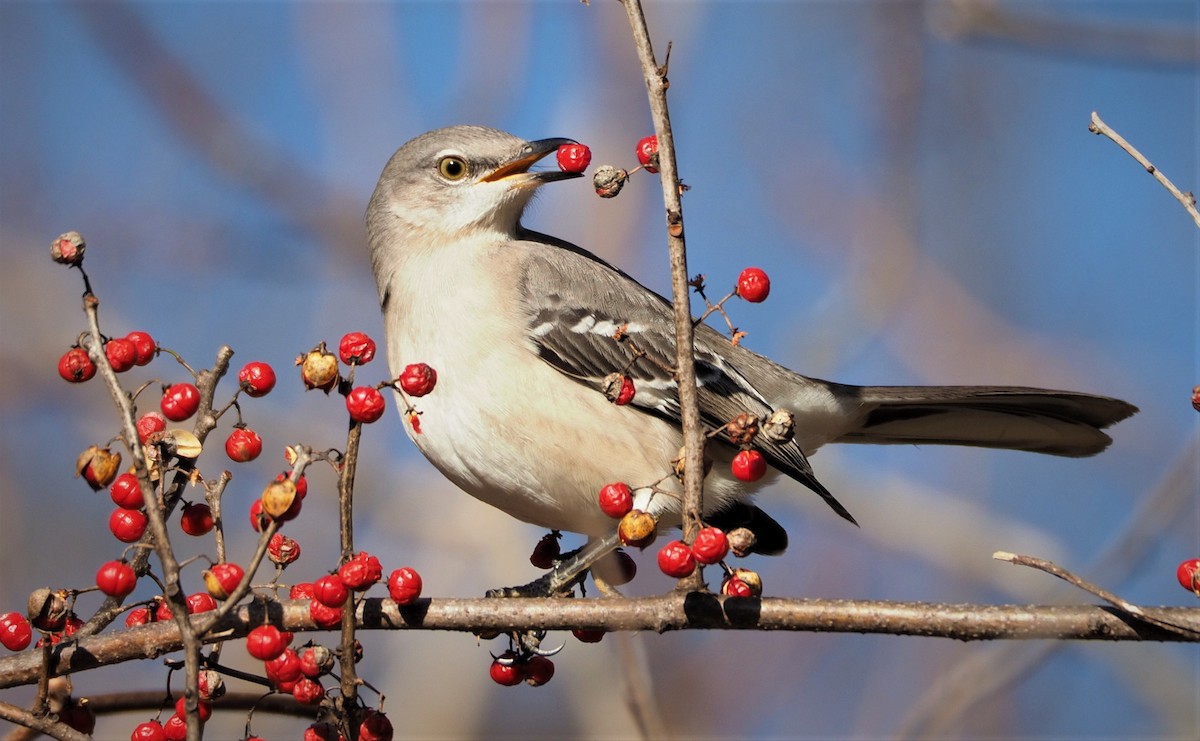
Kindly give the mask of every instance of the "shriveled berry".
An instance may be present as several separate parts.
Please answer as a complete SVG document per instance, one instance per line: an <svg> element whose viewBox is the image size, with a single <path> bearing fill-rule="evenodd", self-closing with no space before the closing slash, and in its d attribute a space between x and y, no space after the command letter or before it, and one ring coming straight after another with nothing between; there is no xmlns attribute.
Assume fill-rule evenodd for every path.
<svg viewBox="0 0 1200 741"><path fill-rule="evenodd" d="M81 234L75 231L70 231L60 235L51 243L50 254L53 260L58 263L70 266L77 266L82 263L86 247L86 242Z"/></svg>
<svg viewBox="0 0 1200 741"><path fill-rule="evenodd" d="M300 544L296 540L277 532L270 540L268 546L268 558L278 566L284 567L297 560L301 552Z"/></svg>
<svg viewBox="0 0 1200 741"><path fill-rule="evenodd" d="M116 477L109 488L110 495L114 503L123 509L138 510L144 506L144 498L137 477L131 473L124 473Z"/></svg>
<svg viewBox="0 0 1200 741"><path fill-rule="evenodd" d="M339 344L339 356L342 362L348 365L363 365L369 362L374 358L376 350L376 342L366 334L361 332L350 332L342 337Z"/></svg>
<svg viewBox="0 0 1200 741"><path fill-rule="evenodd" d="M180 524L182 529L186 534L197 537L205 535L213 529L215 524L210 506L206 503L197 502L185 506L182 510Z"/></svg>
<svg viewBox="0 0 1200 741"><path fill-rule="evenodd" d="M235 590L241 582L245 574L244 570L240 565L230 562L217 563L202 573L208 593L217 600L226 600Z"/></svg>
<svg viewBox="0 0 1200 741"><path fill-rule="evenodd" d="M133 569L127 562L120 560L111 560L101 566L96 575L96 585L103 593L111 597L122 598L134 591L137 583L137 576Z"/></svg>
<svg viewBox="0 0 1200 741"><path fill-rule="evenodd" d="M372 423L381 418L385 410L385 401L379 390L369 386L361 386L353 389L346 397L346 406L351 418L356 422L367 423Z"/></svg>
<svg viewBox="0 0 1200 741"><path fill-rule="evenodd" d="M757 537L750 529L743 527L732 529L727 535L727 539L730 550L736 557L744 557L752 553L757 541Z"/></svg>
<svg viewBox="0 0 1200 741"><path fill-rule="evenodd" d="M1177 568L1177 580L1183 588L1200 596L1200 558L1194 558L1183 561Z"/></svg>
<svg viewBox="0 0 1200 741"><path fill-rule="evenodd" d="M293 688L292 693L296 700L302 704L309 705L318 705L325 696L325 689L321 684L306 677L297 680Z"/></svg>
<svg viewBox="0 0 1200 741"><path fill-rule="evenodd" d="M296 600L311 600L315 592L315 587L313 583L309 582L301 582L291 586L289 590L289 599Z"/></svg>
<svg viewBox="0 0 1200 741"><path fill-rule="evenodd" d="M246 364L238 373L239 386L248 396L257 398L264 396L272 390L276 383L276 376L271 366L265 362L253 361Z"/></svg>
<svg viewBox="0 0 1200 741"><path fill-rule="evenodd" d="M166 428L166 420L163 415L157 412L148 412L137 419L136 425L139 441L144 444L151 435L155 433L164 431Z"/></svg>
<svg viewBox="0 0 1200 741"><path fill-rule="evenodd" d="M268 661L277 657L283 653L286 648L286 644L279 629L272 625L259 625L251 630L246 637L246 649L251 656L262 661Z"/></svg>
<svg viewBox="0 0 1200 741"><path fill-rule="evenodd" d="M65 590L54 590L44 587L33 590L28 599L26 616L35 628L45 631L59 631L63 629L70 614L67 601L67 594Z"/></svg>
<svg viewBox="0 0 1200 741"><path fill-rule="evenodd" d="M676 540L668 543L660 549L657 555L657 560L661 571L667 575L676 578L682 578L694 573L696 566L695 558L690 548L681 541Z"/></svg>
<svg viewBox="0 0 1200 741"><path fill-rule="evenodd" d="M197 387L190 383L178 383L167 388L164 393L160 405L161 411L167 419L176 422L184 421L193 415L197 411L200 401L200 395Z"/></svg>
<svg viewBox="0 0 1200 741"><path fill-rule="evenodd" d="M218 607L213 597L207 593L203 592L190 595L185 600L188 614L197 614L214 610Z"/></svg>
<svg viewBox="0 0 1200 741"><path fill-rule="evenodd" d="M235 462L247 462L255 459L261 454L263 445L261 437L250 428L241 427L233 429L225 443L225 450L229 458Z"/></svg>
<svg viewBox="0 0 1200 741"><path fill-rule="evenodd" d="M139 724L135 727L130 737L131 741L167 741L167 737L164 729L161 723L156 720L150 720Z"/></svg>
<svg viewBox="0 0 1200 741"><path fill-rule="evenodd" d="M262 512L271 518L282 519L299 499L296 484L288 478L283 478L272 481L265 488L261 497Z"/></svg>
<svg viewBox="0 0 1200 741"><path fill-rule="evenodd" d="M369 707L364 712L358 735L359 741L391 741L394 737L394 730L391 722L384 713Z"/></svg>
<svg viewBox="0 0 1200 741"><path fill-rule="evenodd" d="M552 531L544 536L539 540L530 556L530 563L538 569L550 569L561 554L560 542L561 534L557 531Z"/></svg>
<svg viewBox="0 0 1200 741"><path fill-rule="evenodd" d="M136 365L140 366L144 366L151 362L156 355L158 347L157 343L149 333L142 331L132 331L124 338L134 345L136 356Z"/></svg>
<svg viewBox="0 0 1200 741"><path fill-rule="evenodd" d="M777 409L764 420L761 429L766 438L772 442L786 444L793 439L795 426L794 415L786 409Z"/></svg>
<svg viewBox="0 0 1200 741"><path fill-rule="evenodd" d="M138 541L146 530L148 522L146 515L139 511L118 508L110 515L109 524L110 530L117 539L123 542L130 543Z"/></svg>
<svg viewBox="0 0 1200 741"><path fill-rule="evenodd" d="M692 545L692 550L697 562L701 564L713 564L722 561L729 552L728 540L724 531L716 527L705 527L699 530Z"/></svg>
<svg viewBox="0 0 1200 741"><path fill-rule="evenodd" d="M437 382L437 371L425 363L415 363L405 367L398 380L402 390L411 397L422 397L433 391Z"/></svg>
<svg viewBox="0 0 1200 741"><path fill-rule="evenodd" d="M599 643L604 637L606 631L601 630L579 629L575 629L571 631L575 638L584 643Z"/></svg>
<svg viewBox="0 0 1200 741"><path fill-rule="evenodd" d="M317 579L314 583L313 598L327 606L337 608L342 606L349 595L349 590L337 575L328 574Z"/></svg>
<svg viewBox="0 0 1200 741"><path fill-rule="evenodd" d="M505 686L514 686L521 683L524 678L523 665L515 653L511 651L507 651L493 660L489 672L491 679L498 684Z"/></svg>
<svg viewBox="0 0 1200 741"><path fill-rule="evenodd" d="M764 271L756 267L748 267L741 272L738 279L736 291L737 295L747 301L754 303L762 302L768 297L770 290L770 279Z"/></svg>
<svg viewBox="0 0 1200 741"><path fill-rule="evenodd" d="M226 688L222 677L219 672L209 669L201 669L198 673L198 692L201 700L211 700L220 698L225 694Z"/></svg>
<svg viewBox="0 0 1200 741"><path fill-rule="evenodd" d="M601 165L593 170L593 187L598 196L604 198L612 198L618 195L628 178L627 171L608 165Z"/></svg>
<svg viewBox="0 0 1200 741"><path fill-rule="evenodd" d="M76 462L76 476L82 476L94 492L108 486L116 478L121 462L121 456L119 452L114 453L110 449L92 445L79 455Z"/></svg>
<svg viewBox="0 0 1200 741"><path fill-rule="evenodd" d="M135 345L127 339L119 338L112 338L105 343L105 353L110 365L116 373L122 373L135 366L137 358L137 351Z"/></svg>
<svg viewBox="0 0 1200 741"><path fill-rule="evenodd" d="M731 465L731 470L734 476L740 480L747 482L757 481L763 477L767 468L764 456L756 450L740 450L735 456Z"/></svg>
<svg viewBox="0 0 1200 741"><path fill-rule="evenodd" d="M659 162L658 141L656 135L650 135L638 141L636 148L636 155L639 163L646 172L653 173L657 173Z"/></svg>
<svg viewBox="0 0 1200 741"><path fill-rule="evenodd" d="M634 382L630 376L618 373L611 373L603 379L603 390L608 400L617 405L625 405L632 401L636 393L636 388Z"/></svg>
<svg viewBox="0 0 1200 741"><path fill-rule="evenodd" d="M556 155L558 167L561 171L573 173L582 173L590 163L592 155L589 147L584 144L562 144L558 149Z"/></svg>
<svg viewBox="0 0 1200 741"><path fill-rule="evenodd" d="M0 643L12 651L21 651L28 647L32 640L32 627L24 615L14 611L0 616Z"/></svg>
<svg viewBox="0 0 1200 741"><path fill-rule="evenodd" d="M608 483L600 490L598 498L600 509L608 516L615 519L622 518L633 509L633 497L631 488L623 482Z"/></svg>
<svg viewBox="0 0 1200 741"><path fill-rule="evenodd" d="M389 576L387 583L389 595L397 604L404 605L410 604L420 597L422 589L422 580L418 572L408 567L403 567L393 571Z"/></svg>
<svg viewBox="0 0 1200 741"><path fill-rule="evenodd" d="M645 548L656 538L657 523L654 517L647 512L635 509L627 513L621 520L618 527L618 535L624 545L634 547Z"/></svg>
<svg viewBox="0 0 1200 741"><path fill-rule="evenodd" d="M309 613L310 617L317 626L324 629L330 629L341 625L342 613L341 608L328 607L315 599L312 599L309 604Z"/></svg>
<svg viewBox="0 0 1200 741"><path fill-rule="evenodd" d="M68 350L60 359L58 365L59 375L68 382L77 383L84 382L94 377L97 369L86 351L78 346Z"/></svg>
<svg viewBox="0 0 1200 741"><path fill-rule="evenodd" d="M760 596L762 592L762 581L758 573L752 570L743 568L736 568L726 577L722 587L722 593L732 596Z"/></svg>
<svg viewBox="0 0 1200 741"><path fill-rule="evenodd" d="M152 614L148 608L144 607L138 607L128 611L125 621L126 628L131 628L146 624L151 622Z"/></svg>
<svg viewBox="0 0 1200 741"><path fill-rule="evenodd" d="M304 649L300 653L300 664L302 672L305 676L314 679L329 673L335 668L336 658L333 652L323 645L314 645Z"/></svg>
<svg viewBox="0 0 1200 741"><path fill-rule="evenodd" d="M364 591L368 589L382 578L382 566L377 557L364 551L355 554L352 559L341 566L338 571L338 576L347 587L356 591Z"/></svg>
<svg viewBox="0 0 1200 741"><path fill-rule="evenodd" d="M325 343L323 342L306 354L297 358L296 364L301 366L301 372L302 380L308 390L319 389L327 393L338 383L339 375L336 356L326 350Z"/></svg>
<svg viewBox="0 0 1200 741"><path fill-rule="evenodd" d="M553 677L555 669L553 661L544 656L535 654L529 657L526 662L524 667L526 684L533 686L540 686L546 684Z"/></svg>

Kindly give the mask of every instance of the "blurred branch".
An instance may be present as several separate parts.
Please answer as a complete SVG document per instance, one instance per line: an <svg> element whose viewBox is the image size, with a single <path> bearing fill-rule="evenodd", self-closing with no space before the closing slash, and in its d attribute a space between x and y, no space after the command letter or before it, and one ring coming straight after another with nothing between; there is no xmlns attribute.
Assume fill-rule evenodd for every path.
<svg viewBox="0 0 1200 741"><path fill-rule="evenodd" d="M1178 200L1192 217L1198 227L1200 227L1200 213L1197 209L1195 195L1190 191L1186 193L1182 192L1159 170L1143 155L1119 134L1100 119L1097 112L1092 112L1089 130L1094 134L1106 136L1131 156Z"/></svg>
<svg viewBox="0 0 1200 741"><path fill-rule="evenodd" d="M402 609L389 599L365 599L357 608L358 629L439 630L480 633L540 630L670 631L691 629L820 632L904 635L949 638L966 641L1020 639L1200 642L1196 637L1185 637L1106 606L1002 605L778 598L731 598L696 592L674 592L662 596L631 599L422 599ZM58 675L176 652L181 646L177 625L163 622L56 645L51 673ZM204 638L206 642L236 639L267 619L282 629L299 632L316 630L305 601L242 605ZM0 688L31 684L39 679L40 653L27 652L0 660ZM1200 608L1141 607L1147 617L1200 632Z"/></svg>

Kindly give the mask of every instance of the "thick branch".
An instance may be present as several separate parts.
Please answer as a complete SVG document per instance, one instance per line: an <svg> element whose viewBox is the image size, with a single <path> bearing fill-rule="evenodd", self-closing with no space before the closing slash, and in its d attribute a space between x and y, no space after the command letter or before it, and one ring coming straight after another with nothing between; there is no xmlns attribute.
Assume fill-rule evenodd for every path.
<svg viewBox="0 0 1200 741"><path fill-rule="evenodd" d="M768 598L761 599L721 597L705 593L670 593L663 596L633 599L423 599L401 609L388 599L368 598L358 607L359 629L445 630L462 632L589 629L662 632L689 629L825 632L904 635L973 640L1024 639L1197 642L1106 606L995 605ZM138 659L154 658L180 649L179 628L169 621L57 645L51 669L55 676ZM305 601L242 605L205 638L206 643L241 637L264 620L263 609L269 610L271 623L295 632L315 630ZM31 684L38 680L40 653L27 652L0 659L0 688ZM1147 617L1200 631L1200 608L1142 607Z"/></svg>

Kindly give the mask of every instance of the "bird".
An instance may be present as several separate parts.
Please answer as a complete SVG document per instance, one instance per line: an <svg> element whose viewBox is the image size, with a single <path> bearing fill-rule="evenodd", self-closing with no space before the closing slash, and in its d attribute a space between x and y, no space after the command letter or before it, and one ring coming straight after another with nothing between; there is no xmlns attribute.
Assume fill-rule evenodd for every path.
<svg viewBox="0 0 1200 741"><path fill-rule="evenodd" d="M669 473L682 445L672 302L586 249L524 227L521 216L539 188L580 174L533 167L572 138L527 140L493 128L461 125L429 131L401 145L384 167L366 212L367 242L381 308L390 371L398 376L409 363L424 362L438 373L435 390L415 402L421 416L405 430L422 454L460 489L518 519L548 529L575 532L611 543L615 524L597 505L598 490L610 482L624 482L635 490L637 504L666 527L680 524L680 481ZM783 440L759 435L752 442L770 464L768 474L754 483L731 476L729 464L739 447L723 433L713 437L705 453L713 463L704 480L704 521L748 528L757 536L756 552L774 554L786 548L786 532L754 502L754 493L784 474L816 493L841 517L856 522L847 508L817 479L808 457L828 443L967 445L1075 457L1095 455L1112 443L1104 429L1139 410L1119 399L1083 393L1012 386L856 386L807 377L780 365L701 323L694 328L697 392L701 422L714 431L742 413L763 419L783 409L794 419L794 435ZM614 404L604 390L614 371L630 375L636 393L627 405Z"/></svg>

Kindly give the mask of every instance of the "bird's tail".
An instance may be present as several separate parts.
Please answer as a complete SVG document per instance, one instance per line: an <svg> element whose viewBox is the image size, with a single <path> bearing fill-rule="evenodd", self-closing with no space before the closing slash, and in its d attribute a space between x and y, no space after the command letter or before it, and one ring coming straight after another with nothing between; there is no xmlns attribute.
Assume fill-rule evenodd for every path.
<svg viewBox="0 0 1200 741"><path fill-rule="evenodd" d="M842 387L857 397L864 414L856 427L838 438L835 442L882 444L933 444L960 445L1019 450L1074 457L1090 456L1103 451L1111 442L1111 438L1101 430L1137 412L1137 407L1117 399L1080 393L1019 387L960 386L938 387L904 386Z"/></svg>

